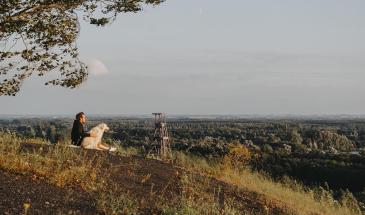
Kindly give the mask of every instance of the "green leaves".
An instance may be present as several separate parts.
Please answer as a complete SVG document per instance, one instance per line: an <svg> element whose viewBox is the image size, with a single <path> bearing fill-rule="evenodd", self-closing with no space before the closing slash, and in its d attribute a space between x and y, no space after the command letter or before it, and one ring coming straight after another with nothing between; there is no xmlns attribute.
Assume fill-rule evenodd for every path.
<svg viewBox="0 0 365 215"><path fill-rule="evenodd" d="M0 75L6 75L11 77L0 81L0 95L16 95L19 91L23 82L34 73L41 77L50 72L57 74L58 78L46 82L46 84L56 85L69 88L75 88L81 84L86 80L88 75L87 68L78 58L77 37L79 33L79 19L80 11L83 12L81 17L91 24L98 26L103 26L114 21L119 13L139 12L145 4L157 5L163 2L163 0L110 0L106 1L96 0L2 0L0 6L0 44L5 44L0 46Z"/></svg>
<svg viewBox="0 0 365 215"><path fill-rule="evenodd" d="M104 26L110 21L106 18L104 17L99 19L91 18L90 20L90 24L94 24L98 26Z"/></svg>

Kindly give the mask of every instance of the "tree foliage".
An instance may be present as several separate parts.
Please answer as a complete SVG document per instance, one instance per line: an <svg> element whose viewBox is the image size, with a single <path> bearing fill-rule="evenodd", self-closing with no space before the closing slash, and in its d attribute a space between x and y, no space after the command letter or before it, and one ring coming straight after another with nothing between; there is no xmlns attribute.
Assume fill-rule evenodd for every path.
<svg viewBox="0 0 365 215"><path fill-rule="evenodd" d="M78 58L78 50L76 42L80 29L79 20L83 19L91 24L98 26L103 26L115 20L118 14L123 13L135 13L141 11L145 5L158 5L165 0L2 0L0 4L0 75L3 77L0 81L0 95L17 95L24 80L35 74L39 76L52 72L52 80L46 82L46 84L57 85L70 88L74 88L80 85L88 76L87 66Z"/></svg>
<svg viewBox="0 0 365 215"><path fill-rule="evenodd" d="M241 144L238 142L234 142L229 145L229 150L228 154L224 156L223 161L224 166L227 167L232 168L236 170L239 170L240 168L244 168L249 162L252 158L253 156L249 149L245 146Z"/></svg>

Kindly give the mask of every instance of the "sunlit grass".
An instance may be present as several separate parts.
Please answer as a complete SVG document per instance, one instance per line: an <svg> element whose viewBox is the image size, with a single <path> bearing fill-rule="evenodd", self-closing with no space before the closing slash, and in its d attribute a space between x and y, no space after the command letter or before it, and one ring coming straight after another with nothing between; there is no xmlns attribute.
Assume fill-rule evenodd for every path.
<svg viewBox="0 0 365 215"><path fill-rule="evenodd" d="M279 182L273 180L264 174L252 171L248 168L231 167L220 160L207 160L200 157L192 156L176 152L173 163L186 170L180 178L179 184L182 190L174 199L157 201L154 207L163 214L243 214L234 208L228 198L224 205L220 205L215 195L205 190L210 185L196 179L195 175L203 175L205 179L212 177L243 190L254 193L261 194L264 200L262 214L270 214L270 208L275 206L290 214L308 215L313 214L337 214L341 215L356 214L361 214L357 206L350 197L339 202L335 201L330 192L318 189L310 189L290 179ZM98 202L99 210L103 212L127 212L133 214L138 214L139 202L133 197L127 193L123 194L105 193L102 188L106 185L105 174L100 178L104 157L97 153L93 156L88 155L87 151L74 149L66 146L67 142L56 145L51 145L46 141L39 139L25 139L12 134L0 133L0 169L20 174L26 174L44 179L51 183L61 187L76 185L88 191L98 191ZM140 150L136 148L125 148L116 142L111 144L118 148L114 155L125 156L133 156L139 154ZM40 144L36 149L24 150L22 147L24 143L33 144ZM157 199L162 198L156 195Z"/></svg>
<svg viewBox="0 0 365 215"><path fill-rule="evenodd" d="M242 189L260 194L262 194L267 200L269 204L274 204L285 209L290 213L303 215L316 214L340 215L361 214L358 207L347 207L334 200L333 197L328 195L328 192L323 192L321 197L319 197L317 192L302 185L294 181L276 182L269 177L262 173L254 172L247 168L243 168L238 171L233 168L229 168L225 165L222 165L218 162L209 163L206 159L187 155L183 153L175 153L175 162L179 165L193 172L216 178L226 183L237 186Z"/></svg>
<svg viewBox="0 0 365 215"><path fill-rule="evenodd" d="M86 190L96 190L102 186L102 182L96 179L100 171L100 166L102 163L102 158L98 157L94 157L90 158L86 156L85 152L75 150L64 145L54 146L49 147L47 141L42 141L39 139L24 139L13 134L1 133L0 136L0 168L12 172L20 174L33 174L37 177L43 178L56 185L62 187L69 185L73 185L77 184ZM33 144L44 144L33 150L22 149L22 143Z"/></svg>

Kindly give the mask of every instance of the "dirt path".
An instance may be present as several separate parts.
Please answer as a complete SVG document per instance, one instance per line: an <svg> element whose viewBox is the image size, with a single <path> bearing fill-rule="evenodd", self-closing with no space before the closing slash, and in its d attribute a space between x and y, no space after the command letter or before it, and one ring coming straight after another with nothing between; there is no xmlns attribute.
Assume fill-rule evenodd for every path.
<svg viewBox="0 0 365 215"><path fill-rule="evenodd" d="M44 181L28 175L22 175L1 171L0 172L0 214L23 214L25 209L24 207L27 202L30 206L28 213L29 214L94 214L96 210L94 197L82 190L74 188L72 189L59 188Z"/></svg>

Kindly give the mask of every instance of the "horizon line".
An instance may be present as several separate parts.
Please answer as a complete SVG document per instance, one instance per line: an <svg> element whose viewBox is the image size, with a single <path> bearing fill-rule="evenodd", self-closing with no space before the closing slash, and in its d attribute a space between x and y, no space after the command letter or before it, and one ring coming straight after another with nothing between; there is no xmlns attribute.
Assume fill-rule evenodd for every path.
<svg viewBox="0 0 365 215"><path fill-rule="evenodd" d="M168 114L170 113L162 112L167 114L168 117L175 118L182 118L186 117L197 118L241 118L274 118L272 119L281 118L307 118L313 119L314 117L322 119L333 118L350 119L354 119L365 118L365 114L290 114L230 114L178 114L174 113ZM65 118L74 117L75 114L68 114L62 113L64 114L0 114L0 119L5 118ZM138 113L139 114L130 114L102 113L104 114L96 113L89 113L85 115L92 117L123 117L148 118L152 117L152 111L150 114L146 113L142 114Z"/></svg>

